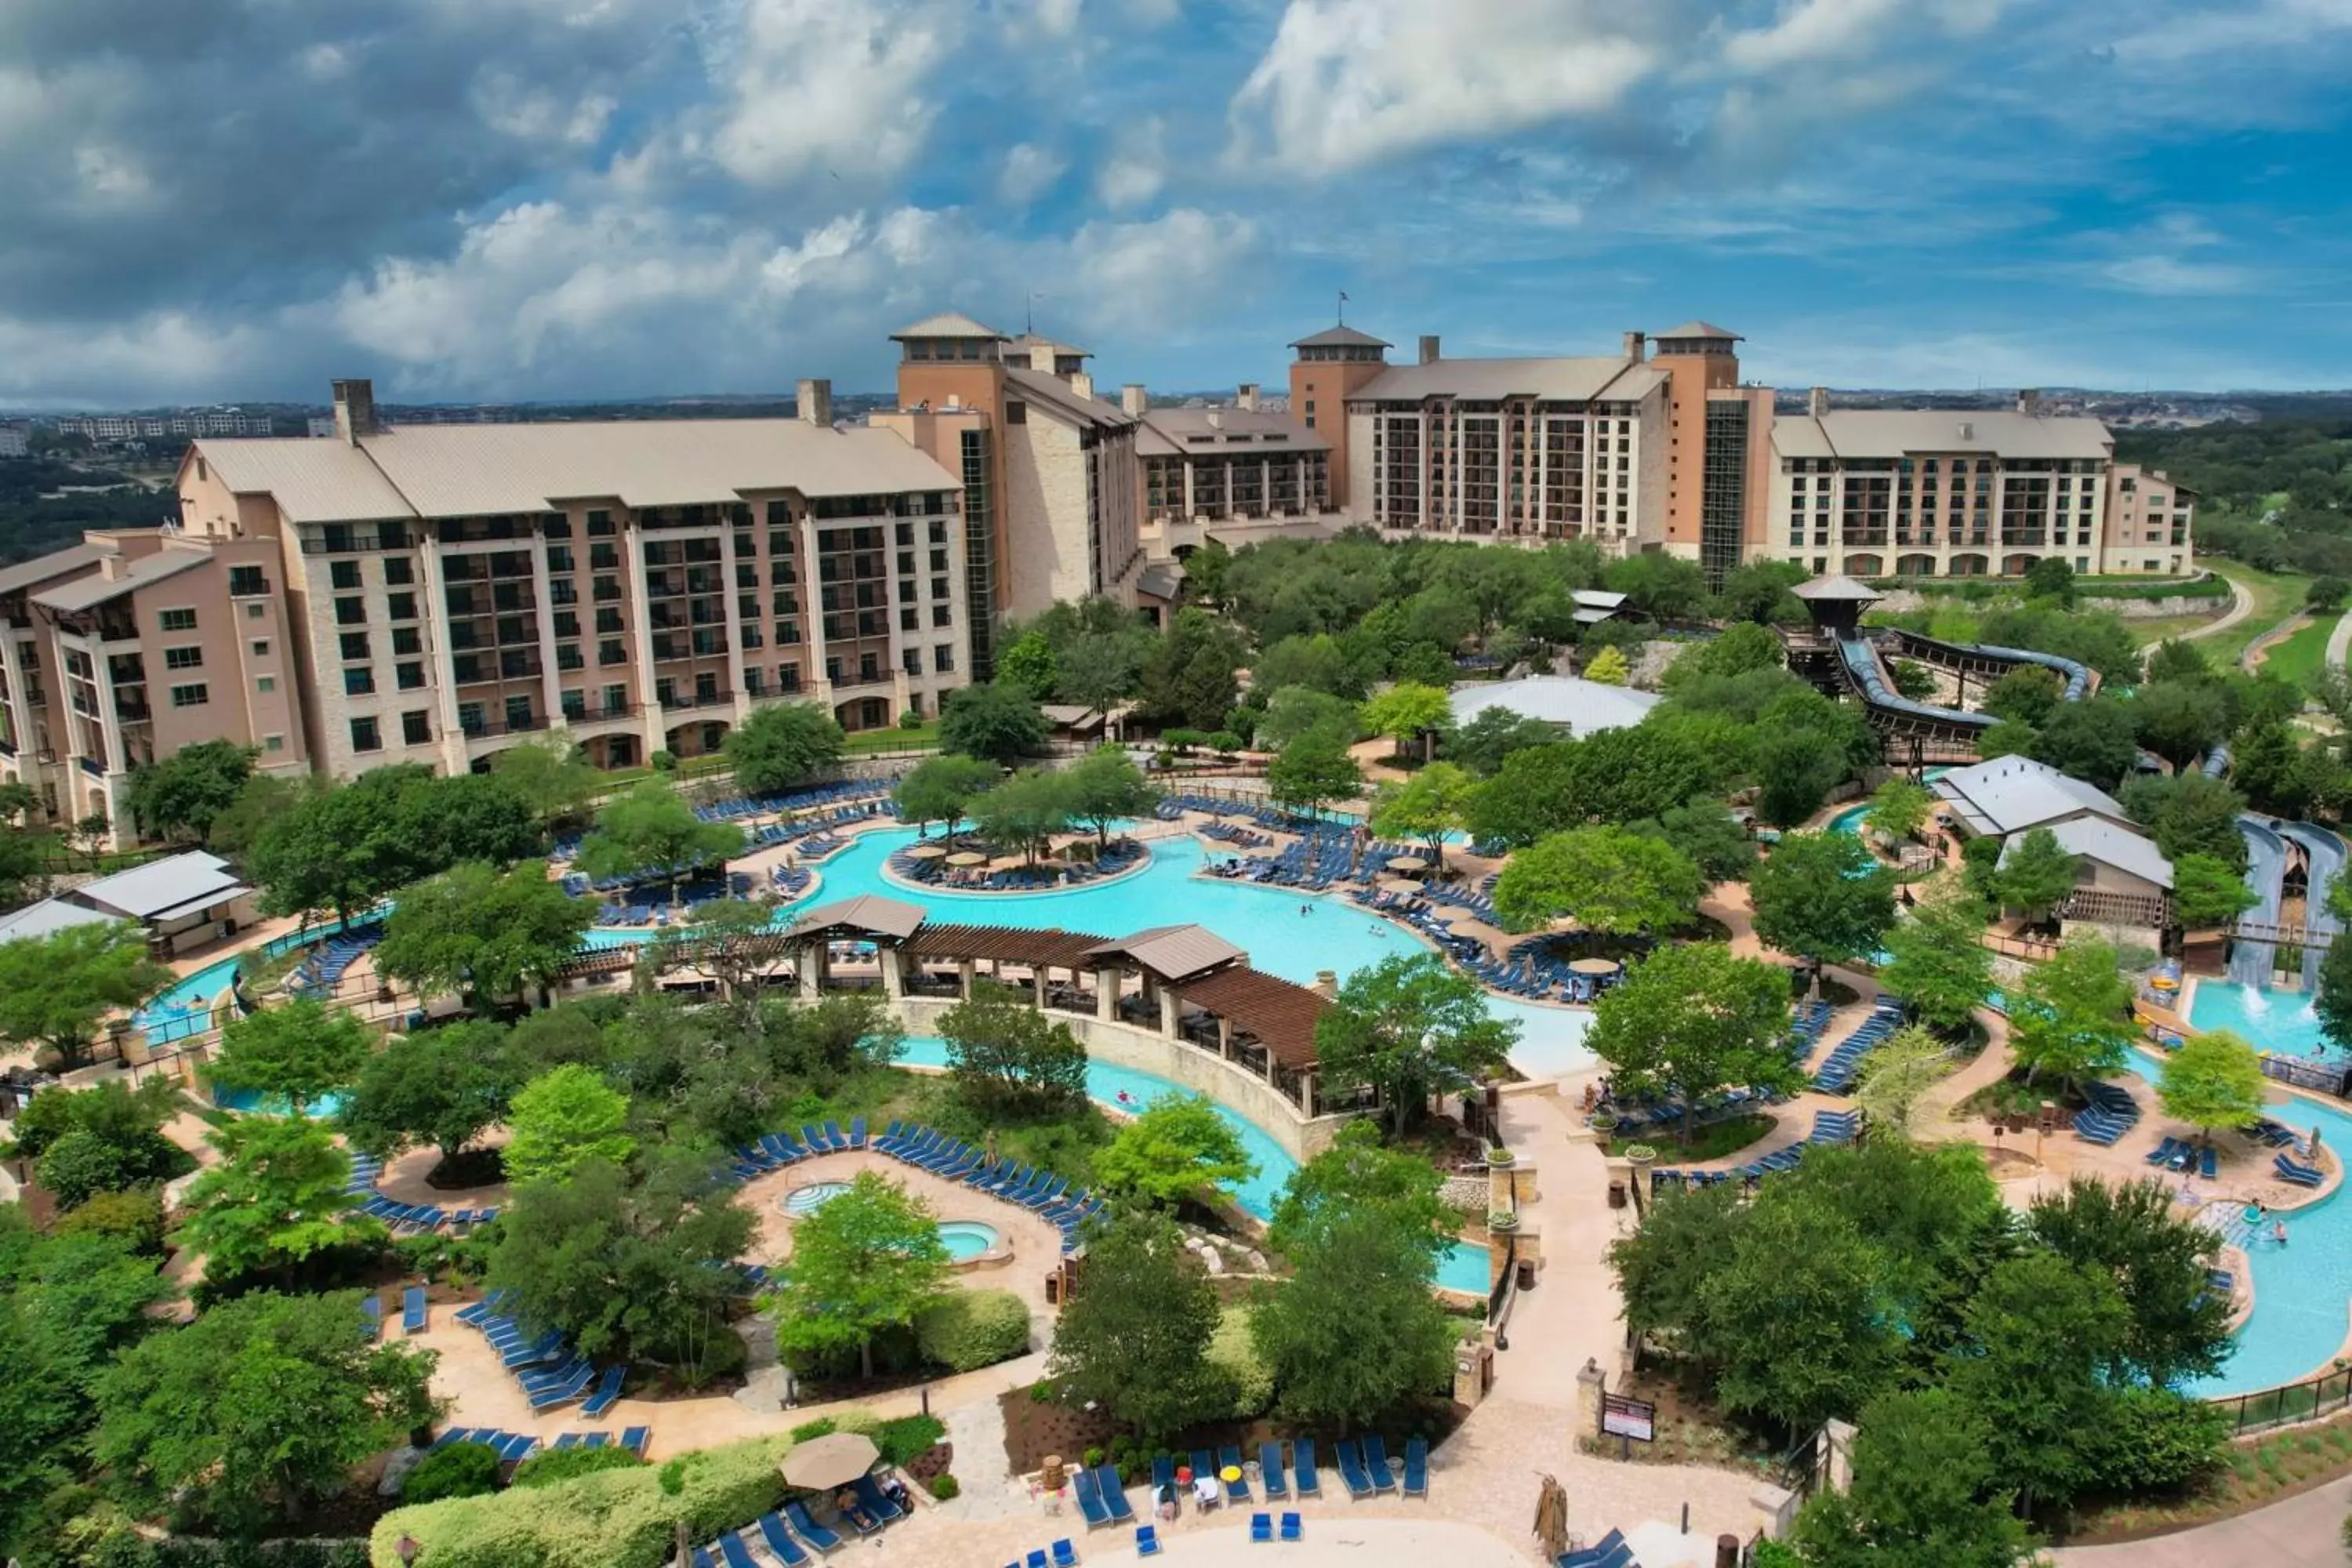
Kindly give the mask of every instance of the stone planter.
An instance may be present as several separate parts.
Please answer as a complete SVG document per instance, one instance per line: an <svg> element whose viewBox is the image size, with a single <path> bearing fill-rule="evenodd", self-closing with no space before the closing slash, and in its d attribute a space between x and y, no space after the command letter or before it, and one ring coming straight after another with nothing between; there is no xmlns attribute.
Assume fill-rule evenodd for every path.
<svg viewBox="0 0 2352 1568"><path fill-rule="evenodd" d="M1635 1183L1647 1184L1649 1173L1657 1157L1657 1149L1646 1144L1631 1144L1624 1149L1623 1157L1629 1162Z"/></svg>
<svg viewBox="0 0 2352 1568"><path fill-rule="evenodd" d="M1606 1136L1616 1129L1618 1119L1612 1111L1597 1111L1589 1120L1589 1124L1593 1131Z"/></svg>
<svg viewBox="0 0 2352 1568"><path fill-rule="evenodd" d="M1496 1211L1487 1215L1486 1223L1488 1230L1495 1235L1505 1235L1515 1233L1518 1227L1519 1219L1517 1212Z"/></svg>
<svg viewBox="0 0 2352 1568"><path fill-rule="evenodd" d="M1491 1170L1508 1170L1514 1167L1516 1161L1515 1153L1508 1149L1497 1146L1489 1148L1486 1152L1486 1163Z"/></svg>

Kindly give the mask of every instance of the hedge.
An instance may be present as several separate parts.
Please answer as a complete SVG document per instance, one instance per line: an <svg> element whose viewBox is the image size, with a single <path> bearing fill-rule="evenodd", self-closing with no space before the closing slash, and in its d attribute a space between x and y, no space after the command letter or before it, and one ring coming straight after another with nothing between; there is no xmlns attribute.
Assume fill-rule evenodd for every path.
<svg viewBox="0 0 2352 1568"><path fill-rule="evenodd" d="M1024 1355L1030 1348L1030 1313L1027 1305L1015 1293L1002 1289L973 1289L954 1291L935 1306L919 1314L914 1324L919 1348L925 1360L961 1373L970 1371Z"/></svg>
<svg viewBox="0 0 2352 1568"><path fill-rule="evenodd" d="M742 1527L781 1504L786 1491L777 1466L794 1443L791 1436L774 1436L690 1453L662 1466L610 1470L546 1485L395 1510L379 1521L369 1543L373 1568L402 1568L394 1547L404 1532L421 1543L419 1561L435 1568L661 1568L681 1521L698 1542ZM836 1429L873 1432L880 1424L868 1413L854 1411L835 1419ZM678 1482L674 1493L663 1482L671 1476Z"/></svg>
<svg viewBox="0 0 2352 1568"><path fill-rule="evenodd" d="M550 1486L583 1476L608 1470L638 1468L645 1463L633 1450L610 1445L593 1448L580 1447L543 1450L520 1464L509 1483L514 1487L531 1488Z"/></svg>

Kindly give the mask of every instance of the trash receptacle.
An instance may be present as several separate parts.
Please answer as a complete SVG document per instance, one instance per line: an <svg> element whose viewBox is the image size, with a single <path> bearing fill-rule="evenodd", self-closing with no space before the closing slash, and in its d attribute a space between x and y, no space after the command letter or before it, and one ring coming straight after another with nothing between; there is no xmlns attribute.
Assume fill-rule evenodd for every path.
<svg viewBox="0 0 2352 1568"><path fill-rule="evenodd" d="M1517 1261L1517 1289L1522 1291L1532 1289L1536 1282L1536 1266L1532 1259L1522 1258Z"/></svg>
<svg viewBox="0 0 2352 1568"><path fill-rule="evenodd" d="M1622 1209L1626 1206L1628 1198L1626 1184L1622 1181L1611 1181L1608 1189L1608 1206L1612 1209Z"/></svg>

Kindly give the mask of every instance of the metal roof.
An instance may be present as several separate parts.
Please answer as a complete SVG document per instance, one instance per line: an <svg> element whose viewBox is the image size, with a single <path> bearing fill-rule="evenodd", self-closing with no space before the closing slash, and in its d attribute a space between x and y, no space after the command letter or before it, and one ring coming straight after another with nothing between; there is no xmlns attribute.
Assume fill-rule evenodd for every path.
<svg viewBox="0 0 2352 1568"><path fill-rule="evenodd" d="M972 338L1005 341L1005 335L962 313L951 310L933 314L891 335L893 342L911 339Z"/></svg>
<svg viewBox="0 0 2352 1568"><path fill-rule="evenodd" d="M0 595L6 595L84 570L95 565L103 552L94 546L85 542L0 569Z"/></svg>
<svg viewBox="0 0 2352 1568"><path fill-rule="evenodd" d="M89 608L131 591L206 564L211 558L208 552L168 549L126 562L121 575L110 578L98 571L31 595L33 602L56 610L70 613Z"/></svg>
<svg viewBox="0 0 2352 1568"><path fill-rule="evenodd" d="M64 930L81 925L112 923L116 918L70 902L62 898L50 897L0 918L0 942L45 937Z"/></svg>
<svg viewBox="0 0 2352 1568"><path fill-rule="evenodd" d="M1708 339L1738 342L1744 341L1742 335L1702 321L1695 319L1675 329L1652 334L1654 340L1678 340Z"/></svg>
<svg viewBox="0 0 2352 1568"><path fill-rule="evenodd" d="M2064 851L2121 870L2168 890L2173 887L2173 865L2151 841L2143 836L2100 818L2082 817L2056 824L2048 829ZM2005 865L2023 841L2024 834L2014 834L2006 841L1999 862Z"/></svg>
<svg viewBox="0 0 2352 1568"><path fill-rule="evenodd" d="M1147 564L1138 575L1138 587L1140 593L1172 603L1181 594L1185 574L1180 563L1171 562Z"/></svg>
<svg viewBox="0 0 2352 1568"><path fill-rule="evenodd" d="M1288 346L1295 348L1307 347L1344 346L1390 348L1393 344L1341 323L1296 341Z"/></svg>
<svg viewBox="0 0 2352 1568"><path fill-rule="evenodd" d="M1142 429L1139 434L1138 453L1146 456L1253 456L1276 451L1328 451L1327 439L1280 414L1234 407L1208 408L1160 408L1151 409L1141 416Z"/></svg>
<svg viewBox="0 0 2352 1568"><path fill-rule="evenodd" d="M1932 781L1930 788L1951 804L1971 833L2008 835L2084 815L2104 816L2120 825L2127 820L2120 805L2105 792L2044 763L2023 757L2006 756L1946 773Z"/></svg>
<svg viewBox="0 0 2352 1568"><path fill-rule="evenodd" d="M2044 417L2007 410L1834 410L1821 416L1779 416L1773 420L1772 439L1777 455L1789 458L1878 458L1948 454L2028 458L2101 458L2112 456L2113 441L2106 426L2097 418Z"/></svg>
<svg viewBox="0 0 2352 1568"><path fill-rule="evenodd" d="M1275 1061L1292 1069L1310 1068L1317 1062L1316 1025L1333 1004L1316 992L1244 966L1232 966L1171 985L1181 1000L1223 1016L1255 1036Z"/></svg>
<svg viewBox="0 0 2352 1568"><path fill-rule="evenodd" d="M224 859L204 851L188 851L103 878L72 889L68 897L103 911L124 918L144 921L162 918L186 906L222 901L244 890Z"/></svg>
<svg viewBox="0 0 2352 1568"><path fill-rule="evenodd" d="M1122 957L1171 983L1247 958L1244 951L1198 924L1177 924L1146 929L1119 939L1100 942L1092 952L1097 955Z"/></svg>
<svg viewBox="0 0 2352 1568"><path fill-rule="evenodd" d="M1524 396L1555 402L1580 403L1601 399L1638 401L1668 380L1666 373L1648 364L1636 364L1622 357L1441 359L1425 363L1392 366L1349 396L1348 402L1416 402L1433 395L1488 401Z"/></svg>
<svg viewBox="0 0 2352 1568"><path fill-rule="evenodd" d="M341 439L323 438L277 438L200 439L193 445L183 465L202 460L231 491L239 494L268 494L288 518L303 522L346 522L415 517L415 510L363 451Z"/></svg>
<svg viewBox="0 0 2352 1568"><path fill-rule="evenodd" d="M1042 347L1052 350L1056 357L1074 356L1084 358L1094 358L1092 352L1076 345L1060 342L1033 331L1026 331L1005 341L1014 353L1023 353Z"/></svg>
<svg viewBox="0 0 2352 1568"><path fill-rule="evenodd" d="M803 913L785 932L788 939L817 935L834 930L853 930L866 934L904 942L923 922L926 912L920 905L868 893L815 907Z"/></svg>
<svg viewBox="0 0 2352 1568"><path fill-rule="evenodd" d="M1822 602L1843 601L1874 602L1883 597L1879 593L1853 578L1840 574L1811 578L1795 585L1790 592L1801 600Z"/></svg>
<svg viewBox="0 0 2352 1568"><path fill-rule="evenodd" d="M254 889L243 884L233 884L225 888L193 898L185 903L156 911L147 918L155 921L164 921L200 912L252 893Z"/></svg>
<svg viewBox="0 0 2352 1568"><path fill-rule="evenodd" d="M1108 431L1134 426L1139 421L1117 405L1079 394L1070 384L1055 375L1009 364L1003 370L1006 381L1025 395L1031 405L1055 411L1068 420L1088 424Z"/></svg>
<svg viewBox="0 0 2352 1568"><path fill-rule="evenodd" d="M1450 696L1455 724L1465 723L1488 708L1502 707L1528 718L1564 726L1580 737L1601 731L1636 725L1664 699L1658 694L1566 676L1532 676L1516 681L1475 683L1455 688Z"/></svg>

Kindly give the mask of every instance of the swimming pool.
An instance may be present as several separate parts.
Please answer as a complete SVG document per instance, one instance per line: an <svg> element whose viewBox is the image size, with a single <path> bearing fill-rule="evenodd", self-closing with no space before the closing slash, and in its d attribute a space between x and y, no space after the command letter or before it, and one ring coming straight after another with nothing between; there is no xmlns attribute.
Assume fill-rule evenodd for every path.
<svg viewBox="0 0 2352 1568"><path fill-rule="evenodd" d="M221 1109L242 1113L262 1113L281 1117L289 1114L290 1105L284 1098L265 1096L257 1091L215 1089L211 1091L214 1103ZM311 1120L332 1120L339 1112L344 1098L341 1095L330 1092L305 1106L305 1117Z"/></svg>
<svg viewBox="0 0 2352 1568"><path fill-rule="evenodd" d="M1265 1131L1222 1104L1214 1106L1218 1115L1234 1129L1245 1155L1257 1168L1250 1180L1226 1187L1240 1207L1261 1220L1270 1219L1283 1189L1299 1163ZM1088 1096L1098 1104L1128 1110L1164 1095L1192 1093L1170 1079L1089 1058L1087 1072ZM1455 1243L1440 1261L1436 1281L1441 1287L1483 1296L1488 1289L1487 1247L1476 1243ZM937 1037L909 1036L898 1060L898 1065L943 1068L948 1064L946 1041Z"/></svg>
<svg viewBox="0 0 2352 1568"><path fill-rule="evenodd" d="M850 1183L839 1181L827 1181L809 1184L794 1188L782 1198L781 1205L784 1213L796 1217L805 1216L834 1198L850 1191Z"/></svg>
<svg viewBox="0 0 2352 1568"><path fill-rule="evenodd" d="M151 1047L164 1045L205 1032L210 1026L212 1006L234 983L240 959L234 957L216 962L173 983L134 1011L131 1023L142 1030Z"/></svg>
<svg viewBox="0 0 2352 1568"><path fill-rule="evenodd" d="M960 1263L972 1261L997 1248L1001 1241L1000 1234L994 1226L980 1221L957 1220L940 1223L936 1228L951 1261Z"/></svg>
<svg viewBox="0 0 2352 1568"><path fill-rule="evenodd" d="M869 830L824 864L821 887L799 902L830 902L867 893L919 904L943 921L1035 929L1055 928L1118 936L1175 921L1199 923L1242 948L1259 969L1301 984L1312 984L1323 970L1345 976L1402 952L1427 951L1416 938L1338 898L1193 876L1206 858L1202 846L1189 835L1153 841L1148 868L1109 883L1055 892L1009 896L905 886L882 875L889 855L917 839L915 829ZM1591 1013L1489 994L1489 1014L1519 1022L1521 1039L1511 1054L1512 1065L1528 1079L1549 1079L1586 1069L1595 1059L1581 1042L1591 1025ZM658 933L646 930L593 930L583 944L600 950L646 942Z"/></svg>
<svg viewBox="0 0 2352 1568"><path fill-rule="evenodd" d="M2228 1028L2261 1049L2282 1055L2318 1059L2340 1060L2340 1055L2325 1037L2310 996L2295 992L2271 992L2215 978L2198 979L2190 1002L2189 1023L2200 1031Z"/></svg>

